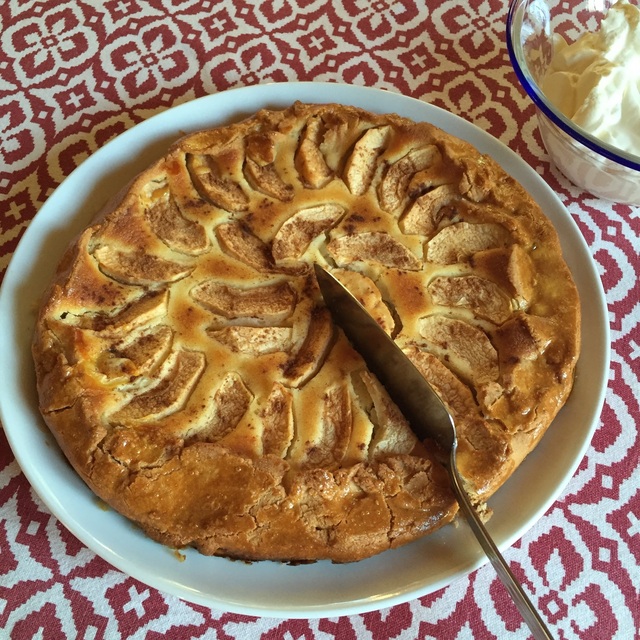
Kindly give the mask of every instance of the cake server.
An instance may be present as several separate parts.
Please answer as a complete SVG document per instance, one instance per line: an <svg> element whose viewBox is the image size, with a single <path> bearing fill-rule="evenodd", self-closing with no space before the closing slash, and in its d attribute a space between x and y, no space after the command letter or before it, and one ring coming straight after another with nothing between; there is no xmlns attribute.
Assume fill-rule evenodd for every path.
<svg viewBox="0 0 640 640"><path fill-rule="evenodd" d="M320 265L314 264L315 272L322 295L336 325L340 327L356 351L362 356L370 371L374 373L408 421L415 434L422 440L429 438L435 441L448 456L447 465L450 481L461 511L536 640L550 640L552 636L544 622L510 569L471 503L458 472L456 463L457 441L453 418L431 386L411 361L362 305L336 278Z"/></svg>

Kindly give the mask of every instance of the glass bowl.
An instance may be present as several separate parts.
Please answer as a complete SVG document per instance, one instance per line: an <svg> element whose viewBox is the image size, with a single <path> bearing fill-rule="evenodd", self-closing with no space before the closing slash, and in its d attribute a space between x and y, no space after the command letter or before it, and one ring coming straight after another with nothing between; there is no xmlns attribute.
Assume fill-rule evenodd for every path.
<svg viewBox="0 0 640 640"><path fill-rule="evenodd" d="M552 160L561 172L577 186L599 197L621 203L640 205L640 157L617 149L593 136L567 118L547 100L540 87L545 72L553 54L554 35L559 34L570 44L587 31L596 32L613 1L607 0L588 0L581 2L562 0L511 0L507 21L507 46L512 65L521 84L536 106L539 129L545 146Z"/></svg>

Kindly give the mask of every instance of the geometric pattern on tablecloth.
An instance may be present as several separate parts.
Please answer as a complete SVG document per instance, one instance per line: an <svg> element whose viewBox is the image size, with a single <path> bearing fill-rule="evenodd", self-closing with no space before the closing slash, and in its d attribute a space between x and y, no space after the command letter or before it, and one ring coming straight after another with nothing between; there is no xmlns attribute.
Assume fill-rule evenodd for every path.
<svg viewBox="0 0 640 640"><path fill-rule="evenodd" d="M269 0L258 4L244 0L109 0L99 3L8 0L0 8L0 278L28 222L57 185L88 156L116 136L156 112L209 93L264 82L298 80L334 81L389 89L427 101L461 115L500 139L530 163L558 192L583 233L599 267L609 307L612 336L611 381L600 425L587 455L563 495L532 531L505 553L519 578L538 595L538 606L565 639L630 638L639 624L640 508L638 418L640 399L640 210L622 205L607 205L576 188L550 166L538 132L534 108L517 87L504 44L505 1L479 0L468 5L452 0L430 2L411 0ZM0 434L0 629L12 638L158 638L166 636L204 638L439 638L443 628L456 640L491 634L504 639L528 636L489 565L424 598L381 611L334 619L282 621L220 613L164 595L116 571L82 545L53 518L30 489Z"/></svg>

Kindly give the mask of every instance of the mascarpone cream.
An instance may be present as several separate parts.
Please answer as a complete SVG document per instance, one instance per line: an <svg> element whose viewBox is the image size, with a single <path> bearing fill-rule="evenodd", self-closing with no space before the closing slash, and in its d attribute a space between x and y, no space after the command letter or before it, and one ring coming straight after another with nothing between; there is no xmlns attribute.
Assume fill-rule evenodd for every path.
<svg viewBox="0 0 640 640"><path fill-rule="evenodd" d="M616 148L640 156L640 9L625 0L620 0L608 10L597 32L584 34L570 45L560 36L556 36L553 56L542 83L542 89L549 100L568 118L588 132Z"/></svg>

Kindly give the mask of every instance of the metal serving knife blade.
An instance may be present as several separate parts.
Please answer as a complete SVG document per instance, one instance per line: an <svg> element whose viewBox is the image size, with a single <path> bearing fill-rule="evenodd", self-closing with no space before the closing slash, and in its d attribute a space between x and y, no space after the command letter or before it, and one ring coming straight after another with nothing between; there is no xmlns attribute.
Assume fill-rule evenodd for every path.
<svg viewBox="0 0 640 640"><path fill-rule="evenodd" d="M536 640L551 640L552 636L542 619L515 577L482 522L471 502L458 472L456 463L457 441L454 420L437 393L402 350L355 297L330 273L320 265L314 264L316 278L326 305L336 325L340 327L356 351L361 355L371 372L378 378L409 423L414 432L421 440L432 439L448 454L447 465L452 488L458 501L460 509Z"/></svg>

